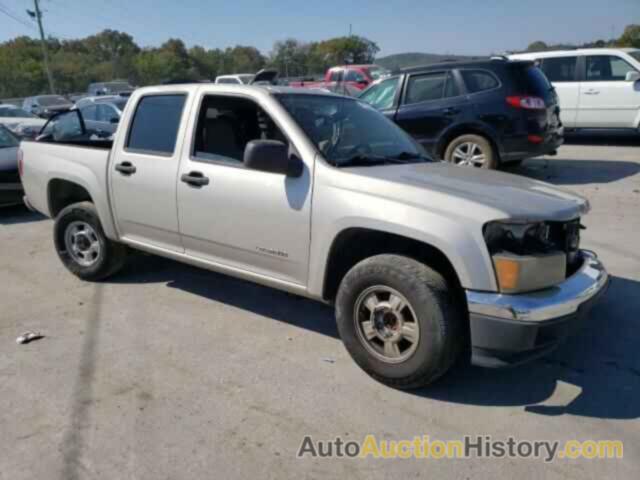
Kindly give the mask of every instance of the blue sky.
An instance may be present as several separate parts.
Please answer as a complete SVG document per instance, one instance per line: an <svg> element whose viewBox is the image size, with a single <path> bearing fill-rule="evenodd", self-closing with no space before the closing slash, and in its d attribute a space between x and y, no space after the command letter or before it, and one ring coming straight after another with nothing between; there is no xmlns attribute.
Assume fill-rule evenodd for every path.
<svg viewBox="0 0 640 480"><path fill-rule="evenodd" d="M210 48L232 46L236 44L254 45L267 54L275 41L289 37L310 41L348 34L350 23L354 33L377 41L382 50L380 55L410 51L457 54L484 54L524 48L532 41L540 39L550 42L580 42L620 35L625 25L640 22L640 0L371 0L355 2L351 0L225 0L41 0L46 31L63 38L79 38L109 28L128 32L141 46L156 46L170 37L182 38L188 46L197 44ZM35 36L37 32L24 11L33 7L33 0L0 0L0 42L24 34ZM3 10L19 18L23 23L9 17Z"/></svg>

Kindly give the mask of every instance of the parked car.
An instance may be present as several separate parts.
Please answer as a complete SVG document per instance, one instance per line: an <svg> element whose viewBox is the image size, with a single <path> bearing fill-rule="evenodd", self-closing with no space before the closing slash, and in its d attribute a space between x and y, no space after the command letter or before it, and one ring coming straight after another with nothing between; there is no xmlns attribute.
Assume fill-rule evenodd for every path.
<svg viewBox="0 0 640 480"><path fill-rule="evenodd" d="M39 95L41 96L27 97L23 103L23 109L41 118L48 118L62 111L69 110L73 105L73 103L64 97L59 95Z"/></svg>
<svg viewBox="0 0 640 480"><path fill-rule="evenodd" d="M123 93L129 93L136 89L127 82L123 80L124 81L117 81L105 82L93 83L89 85L88 90L88 96L116 95Z"/></svg>
<svg viewBox="0 0 640 480"><path fill-rule="evenodd" d="M562 120L565 127L572 129L592 128L640 130L640 49L607 49L585 49L531 53L512 55L513 59L526 59L535 61L545 73L557 91L562 109Z"/></svg>
<svg viewBox="0 0 640 480"><path fill-rule="evenodd" d="M329 68L326 73L323 81L318 82L308 81L290 82L289 86L295 87L316 88L327 88L332 91L335 91L337 85L346 85L347 89L363 90L373 82L389 74L387 70L377 65L346 65Z"/></svg>
<svg viewBox="0 0 640 480"><path fill-rule="evenodd" d="M87 97L78 101L74 108L81 111L83 118L89 129L95 131L98 136L107 137L113 134L116 130L121 117L128 100L129 96L114 95L110 96Z"/></svg>
<svg viewBox="0 0 640 480"><path fill-rule="evenodd" d="M0 104L0 123L6 127L19 137L28 137L32 138L36 136L46 122L46 120L39 118L33 114L28 112L21 108L10 104Z"/></svg>
<svg viewBox="0 0 640 480"><path fill-rule="evenodd" d="M4 126L0 124L0 206L6 206L22 203L23 190L18 171L18 155L19 139L15 136Z"/></svg>
<svg viewBox="0 0 640 480"><path fill-rule="evenodd" d="M134 92L112 142L95 145L77 110L53 118L51 132L35 141L23 141L23 179L28 205L55 219L54 246L65 267L83 280L97 281L111 276L123 266L129 247L247 279L335 305L339 333L353 359L374 378L399 388L417 387L441 377L472 344L472 359L480 365L497 366L521 362L555 349L607 284L608 275L595 254L579 249L580 218L590 209L586 199L549 184L505 173L463 168L431 160L414 140L370 105L353 98L295 88L198 84L149 87Z"/></svg>
<svg viewBox="0 0 640 480"><path fill-rule="evenodd" d="M243 85L250 84L253 80L255 76L254 74L234 74L232 75L221 75L216 77L215 82L217 84L234 84Z"/></svg>
<svg viewBox="0 0 640 480"><path fill-rule="evenodd" d="M359 98L376 107L410 134L434 156L459 165L493 169L504 163L517 163L527 158L554 153L563 142L563 130L557 96L542 72L529 61L512 61L497 58L492 60L465 62L451 62L408 69L399 74L380 80L362 93Z"/></svg>

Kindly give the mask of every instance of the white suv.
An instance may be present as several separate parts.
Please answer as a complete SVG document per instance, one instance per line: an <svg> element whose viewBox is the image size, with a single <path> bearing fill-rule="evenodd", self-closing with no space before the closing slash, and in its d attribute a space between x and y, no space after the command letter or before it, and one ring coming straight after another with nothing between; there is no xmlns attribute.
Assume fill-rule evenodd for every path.
<svg viewBox="0 0 640 480"><path fill-rule="evenodd" d="M640 129L640 49L609 49L583 49L563 51L553 51L511 55L510 58L535 60L540 66L555 88L559 97L564 126L569 129L578 128Z"/></svg>

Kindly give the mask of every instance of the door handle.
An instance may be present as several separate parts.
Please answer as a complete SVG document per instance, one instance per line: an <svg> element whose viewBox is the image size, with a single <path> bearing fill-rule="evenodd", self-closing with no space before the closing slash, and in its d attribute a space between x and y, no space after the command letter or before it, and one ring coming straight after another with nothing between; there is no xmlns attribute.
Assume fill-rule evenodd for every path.
<svg viewBox="0 0 640 480"><path fill-rule="evenodd" d="M204 176L202 172L193 171L187 174L183 174L181 177L181 181L190 185L198 187L205 186L209 184L209 178Z"/></svg>
<svg viewBox="0 0 640 480"><path fill-rule="evenodd" d="M596 95L600 93L600 91L595 90L591 89L593 90L588 90L583 93L586 95Z"/></svg>
<svg viewBox="0 0 640 480"><path fill-rule="evenodd" d="M460 113L460 109L452 107L447 108L443 109L443 113L446 115L455 115L459 113Z"/></svg>
<svg viewBox="0 0 640 480"><path fill-rule="evenodd" d="M134 165L129 162L123 162L121 163L116 165L115 168L116 170L124 175L131 175L135 173L137 169Z"/></svg>

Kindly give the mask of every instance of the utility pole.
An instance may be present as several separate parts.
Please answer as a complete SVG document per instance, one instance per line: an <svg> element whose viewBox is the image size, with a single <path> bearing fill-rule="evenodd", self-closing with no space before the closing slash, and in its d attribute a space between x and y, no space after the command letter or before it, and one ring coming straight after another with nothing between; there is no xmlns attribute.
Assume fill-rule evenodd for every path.
<svg viewBox="0 0 640 480"><path fill-rule="evenodd" d="M49 65L48 53L45 38L44 32L42 24L42 13L39 4L39 0L34 0L34 7L35 17L37 21L41 40L41 44L45 68L48 80L50 90L51 94L55 94L55 90L54 86L53 77L50 70Z"/></svg>

